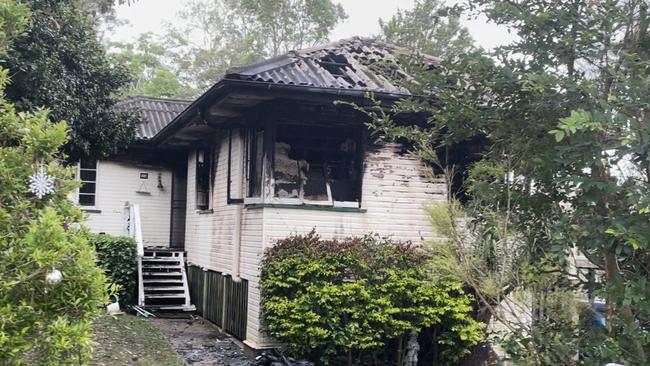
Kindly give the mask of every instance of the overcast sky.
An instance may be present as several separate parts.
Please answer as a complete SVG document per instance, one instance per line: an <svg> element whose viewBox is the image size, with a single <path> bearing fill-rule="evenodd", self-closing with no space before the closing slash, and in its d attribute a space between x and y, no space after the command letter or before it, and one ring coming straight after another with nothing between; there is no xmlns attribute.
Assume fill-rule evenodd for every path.
<svg viewBox="0 0 650 366"><path fill-rule="evenodd" d="M110 40L121 41L133 41L140 33L151 32L159 34L163 33L162 25L163 21L178 22L177 13L187 2L183 0L139 0L132 4L118 6L116 10L118 18L128 21L128 25L115 29L109 36ZM413 0L338 0L349 16L346 21L338 25L331 34L331 41L354 36L375 36L379 31L378 19L389 19L398 9L410 9L413 5ZM487 22L483 18L474 20L464 20L465 24L478 44L486 48L491 48L495 46L509 42L513 38L505 30Z"/></svg>

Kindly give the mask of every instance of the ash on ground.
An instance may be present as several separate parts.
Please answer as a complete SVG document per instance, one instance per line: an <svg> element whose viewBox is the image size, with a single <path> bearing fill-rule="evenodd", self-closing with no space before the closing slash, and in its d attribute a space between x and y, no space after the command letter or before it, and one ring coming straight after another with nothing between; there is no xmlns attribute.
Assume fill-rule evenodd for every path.
<svg viewBox="0 0 650 366"><path fill-rule="evenodd" d="M191 366L314 366L311 362L285 356L276 351L266 351L254 358L246 355L239 343L230 336L221 332L202 318L193 316L179 316L175 314L159 314L158 318L151 318L152 323L158 326L180 356Z"/></svg>
<svg viewBox="0 0 650 366"><path fill-rule="evenodd" d="M158 326L177 352L189 365L196 366L248 366L255 360L245 354L242 348L229 335L222 333L215 327L210 325L201 318L196 317L188 318L163 318L164 314L150 320Z"/></svg>

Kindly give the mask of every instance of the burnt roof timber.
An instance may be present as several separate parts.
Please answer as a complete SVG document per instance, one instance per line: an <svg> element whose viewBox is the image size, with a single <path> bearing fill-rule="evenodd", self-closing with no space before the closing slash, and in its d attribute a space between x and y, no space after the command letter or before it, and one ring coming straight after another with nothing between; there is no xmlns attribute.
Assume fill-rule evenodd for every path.
<svg viewBox="0 0 650 366"><path fill-rule="evenodd" d="M358 104L365 105L369 101L365 98L367 90L324 88L298 85L274 84L263 82L244 80L223 79L194 101L182 112L149 141L156 146L163 144L175 133L182 129L192 120L197 118L204 119L206 109L211 107L208 103L212 100L223 98L232 93L241 94L265 95L280 98L329 102L342 99L355 99ZM372 93L376 99L389 102L394 102L404 98L414 97L406 94L379 92Z"/></svg>

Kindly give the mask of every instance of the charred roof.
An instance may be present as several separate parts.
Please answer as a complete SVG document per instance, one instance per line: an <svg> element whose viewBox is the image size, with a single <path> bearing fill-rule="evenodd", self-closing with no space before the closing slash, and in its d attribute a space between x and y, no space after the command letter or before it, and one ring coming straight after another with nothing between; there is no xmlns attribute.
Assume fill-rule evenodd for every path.
<svg viewBox="0 0 650 366"><path fill-rule="evenodd" d="M353 37L321 46L288 52L284 55L253 64L228 70L224 79L243 80L278 84L326 88L347 89L385 93L410 95L408 90L394 81L402 79L409 81L414 80L400 63L400 57L413 56L413 52L403 48L372 39ZM424 63L432 67L439 67L439 60L433 56L419 55Z"/></svg>

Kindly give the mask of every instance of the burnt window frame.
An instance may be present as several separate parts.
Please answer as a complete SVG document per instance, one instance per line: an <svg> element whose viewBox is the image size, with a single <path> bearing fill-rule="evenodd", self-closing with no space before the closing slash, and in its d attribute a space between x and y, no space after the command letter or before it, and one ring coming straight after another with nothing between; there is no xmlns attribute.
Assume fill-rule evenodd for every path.
<svg viewBox="0 0 650 366"><path fill-rule="evenodd" d="M78 163L78 168L77 172L79 181L83 184L77 189L77 204L83 208L95 208L99 206L97 201L98 195L98 181L99 165L99 161L95 159L89 159L80 159ZM94 172L94 180L84 179L82 176L82 172ZM92 204L86 204L81 202L81 196L85 196L92 197ZM82 191L87 184L93 184L94 188L93 188L91 193ZM90 164L95 167L93 168L84 167L85 163L83 162L91 162L94 164Z"/></svg>
<svg viewBox="0 0 650 366"><path fill-rule="evenodd" d="M268 125L255 125L246 129L244 143L245 151L244 164L245 182L245 203L259 203L263 202L267 192L267 188L264 183L267 172L267 165L269 146L275 143L269 144L269 134L272 133L272 128Z"/></svg>
<svg viewBox="0 0 650 366"><path fill-rule="evenodd" d="M326 124L305 124L285 122L279 122L266 125L262 127L258 126L247 128L245 168L247 176L246 194L244 200L244 204L256 204L260 203L315 206L349 208L361 208L362 200L363 170L363 164L365 133L362 125ZM353 162L356 176L353 183L354 190L352 194L356 197L354 201L340 201L334 199L331 186L325 175L328 200L312 200L304 198L304 191L301 186L300 197L281 198L276 195L276 187L275 170L276 158L275 154L278 141L278 128L282 126L296 126L313 127L329 129L346 129L354 131L353 141L356 145ZM254 174L255 164L252 158L260 144L253 144L254 131L263 130L262 148L264 152L261 159L263 165L259 175ZM255 177L259 179L260 191L259 195L251 195Z"/></svg>
<svg viewBox="0 0 650 366"><path fill-rule="evenodd" d="M214 162L214 150L210 147L201 147L196 149L194 158L195 172L195 209L201 211L207 211L211 209L212 205L212 198ZM203 192L206 195L204 204L200 204L200 196ZM203 162L199 162L200 152L203 152ZM199 185L203 185L200 188Z"/></svg>

